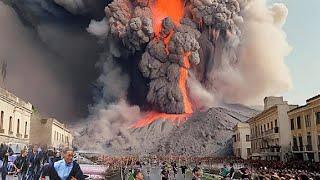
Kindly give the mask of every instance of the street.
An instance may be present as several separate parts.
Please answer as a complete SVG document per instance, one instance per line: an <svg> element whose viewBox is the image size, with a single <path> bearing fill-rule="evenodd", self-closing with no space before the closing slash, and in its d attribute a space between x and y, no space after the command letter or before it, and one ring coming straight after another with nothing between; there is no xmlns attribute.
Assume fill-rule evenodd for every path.
<svg viewBox="0 0 320 180"><path fill-rule="evenodd" d="M148 175L147 171L145 166L143 167L143 171L144 179L147 180L160 180L161 178L161 168L157 166L152 167L151 170L150 175ZM182 176L181 171L179 168L178 173L176 177L176 180L184 180L183 174ZM172 180L174 179L173 176L173 172L170 172L170 177ZM190 173L187 173L189 176L188 175L185 179L191 179Z"/></svg>

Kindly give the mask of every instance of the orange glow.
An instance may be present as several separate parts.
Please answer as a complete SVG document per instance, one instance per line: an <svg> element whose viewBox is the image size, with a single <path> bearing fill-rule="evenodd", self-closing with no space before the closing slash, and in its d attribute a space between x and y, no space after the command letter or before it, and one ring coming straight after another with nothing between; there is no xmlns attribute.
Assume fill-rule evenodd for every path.
<svg viewBox="0 0 320 180"><path fill-rule="evenodd" d="M149 113L142 119L141 119L131 126L131 128L137 128L144 127L154 122L155 121L162 119L169 121L171 121L178 124L180 123L184 123L190 115L191 114L171 114L161 113L153 111Z"/></svg>
<svg viewBox="0 0 320 180"><path fill-rule="evenodd" d="M183 66L179 68L180 75L178 85L180 89L181 93L183 97L184 110L184 114L171 114L161 113L153 111L149 113L143 118L139 120L130 127L133 128L138 128L146 126L152 123L157 120L163 119L166 120L171 121L178 124L180 123L184 123L191 114L193 112L191 103L188 97L186 84L188 76L188 70L190 67L190 63L188 59L190 54L189 52L184 55L184 59ZM180 26L180 21L184 15L184 0L155 0L153 4L151 5L151 9L153 17L153 27L155 35L158 37L162 28L162 20L166 18L166 17L170 17L176 26ZM170 32L170 34L166 37L164 37L163 41L166 46L167 53L169 54L168 45L171 38L174 32Z"/></svg>
<svg viewBox="0 0 320 180"><path fill-rule="evenodd" d="M155 0L155 2L151 5L151 9L153 17L152 16L153 22L153 28L156 35L159 35L160 32L162 27L162 20L168 17L170 17L175 24L175 25L179 25L180 24L180 20L183 18L184 14L184 4L183 0Z"/></svg>
<svg viewBox="0 0 320 180"><path fill-rule="evenodd" d="M183 67L181 67L180 66L179 88L180 86L181 93L183 97L183 101L185 112L185 113L190 114L193 112L191 103L188 96L187 91L186 83L187 83L188 74L188 70L190 67L190 63L188 58L190 54L191 53L187 53L184 57Z"/></svg>

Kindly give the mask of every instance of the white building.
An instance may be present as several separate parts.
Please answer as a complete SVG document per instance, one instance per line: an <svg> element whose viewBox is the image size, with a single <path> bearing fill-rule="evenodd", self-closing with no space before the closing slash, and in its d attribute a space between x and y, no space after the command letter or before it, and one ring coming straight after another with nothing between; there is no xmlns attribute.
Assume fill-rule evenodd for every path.
<svg viewBox="0 0 320 180"><path fill-rule="evenodd" d="M34 114L31 124L30 141L31 144L45 145L50 148L55 148L72 147L73 139L73 137L69 129L67 129L66 125L53 118L40 118L40 114Z"/></svg>
<svg viewBox="0 0 320 180"><path fill-rule="evenodd" d="M234 156L238 158L247 159L251 154L251 150L250 131L250 125L247 123L243 123L239 122L233 129L233 134L234 132L233 139L233 148Z"/></svg>
<svg viewBox="0 0 320 180"><path fill-rule="evenodd" d="M32 104L24 101L4 89L0 88L0 143L21 143L26 145L29 144L30 123L32 112Z"/></svg>
<svg viewBox="0 0 320 180"><path fill-rule="evenodd" d="M252 118L247 121L250 125L251 137L252 153L251 157L266 160L280 160L285 161L288 157L291 150L291 134L288 115L287 112L297 107L298 106L290 105L285 101L284 102L283 97L266 97L264 100L264 111Z"/></svg>

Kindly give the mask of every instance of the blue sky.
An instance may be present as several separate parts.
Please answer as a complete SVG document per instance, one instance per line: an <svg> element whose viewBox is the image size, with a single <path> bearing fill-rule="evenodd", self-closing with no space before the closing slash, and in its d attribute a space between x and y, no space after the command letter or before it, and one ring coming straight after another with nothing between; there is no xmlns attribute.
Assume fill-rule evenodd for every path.
<svg viewBox="0 0 320 180"><path fill-rule="evenodd" d="M293 88L288 92L283 94L286 100L287 100L292 104L298 104L300 105L305 104L305 100L318 94L320 94L320 45L319 47L320 39L320 0L267 0L271 4L274 2L279 2L283 3L287 6L289 13L286 24L284 26L284 30L287 34L288 43L294 48L290 55L286 59L286 63L289 67L293 81Z"/></svg>

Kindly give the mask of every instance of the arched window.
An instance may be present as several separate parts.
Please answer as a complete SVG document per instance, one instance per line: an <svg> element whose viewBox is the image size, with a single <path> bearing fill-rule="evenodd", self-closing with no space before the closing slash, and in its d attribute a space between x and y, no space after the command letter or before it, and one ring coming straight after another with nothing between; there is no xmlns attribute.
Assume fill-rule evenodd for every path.
<svg viewBox="0 0 320 180"><path fill-rule="evenodd" d="M17 122L17 134L20 134L20 119L18 119Z"/></svg>
<svg viewBox="0 0 320 180"><path fill-rule="evenodd" d="M3 129L3 125L4 121L3 122L4 116L4 111L1 111L0 124L0 129Z"/></svg>
<svg viewBox="0 0 320 180"><path fill-rule="evenodd" d="M12 116L10 116L9 121L9 132L12 132Z"/></svg>

